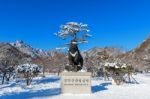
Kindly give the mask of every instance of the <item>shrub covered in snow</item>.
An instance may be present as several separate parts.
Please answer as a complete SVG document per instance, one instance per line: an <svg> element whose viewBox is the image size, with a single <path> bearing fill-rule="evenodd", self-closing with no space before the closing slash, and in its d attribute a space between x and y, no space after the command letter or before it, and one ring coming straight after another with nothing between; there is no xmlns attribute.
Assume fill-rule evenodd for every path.
<svg viewBox="0 0 150 99"><path fill-rule="evenodd" d="M104 66L104 71L107 76L107 74L111 75L114 81L117 85L119 85L123 82L125 81L124 76L125 75L127 74L128 75L128 79L130 83L130 79L132 78L130 78L133 72L133 68L132 65L128 64L116 63L105 63Z"/></svg>
<svg viewBox="0 0 150 99"><path fill-rule="evenodd" d="M31 64L27 63L28 64L23 64L18 66L17 69L17 73L21 74L25 79L28 86L29 85L30 85L32 81L33 77L37 76L40 72L40 70L41 70L39 66L35 64Z"/></svg>

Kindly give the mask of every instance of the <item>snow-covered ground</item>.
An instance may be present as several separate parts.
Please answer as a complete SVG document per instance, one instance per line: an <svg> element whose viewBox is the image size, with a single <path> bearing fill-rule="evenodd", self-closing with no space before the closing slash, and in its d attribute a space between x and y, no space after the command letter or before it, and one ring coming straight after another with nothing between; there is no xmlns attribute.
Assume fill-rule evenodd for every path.
<svg viewBox="0 0 150 99"><path fill-rule="evenodd" d="M114 85L110 82L112 81L105 81L101 79L93 78L92 79L92 94L83 94L79 95L71 94L61 94L60 83L60 78L57 76L52 75L48 75L44 78L40 77L35 78L30 86L26 86L24 82L22 81L15 83L15 81L8 84L2 85L0 85L0 99L150 99L150 74L139 74L134 76L134 77L138 82L138 84L124 84L120 86Z"/></svg>

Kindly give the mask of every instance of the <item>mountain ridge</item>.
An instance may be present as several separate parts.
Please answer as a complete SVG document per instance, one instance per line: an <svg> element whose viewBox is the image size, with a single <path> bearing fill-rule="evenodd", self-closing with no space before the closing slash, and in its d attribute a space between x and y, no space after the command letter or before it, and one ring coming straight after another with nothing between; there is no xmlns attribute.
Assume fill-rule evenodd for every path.
<svg viewBox="0 0 150 99"><path fill-rule="evenodd" d="M141 69L150 68L150 36L136 48L130 51L125 52L118 48L112 47L105 47L103 48L99 47L95 47L85 51L80 51L85 61L87 57L90 59L90 63L93 60L93 62L95 62L94 60L96 60L102 63L103 62L109 61L111 62L120 60L121 62L128 63L132 64L135 68ZM2 44L11 46L13 46L9 48L15 49L14 48L18 50L19 54L20 52L27 55L28 55L32 58L37 59L35 58L39 58L43 60L47 58L48 64L46 64L50 66L50 62L48 61L57 61L56 65L58 63L60 62L58 61L63 59L62 55L60 59L60 55L63 54L64 54L65 58L64 56L65 60L67 56L67 54L56 50L43 51L45 50L39 49L33 48L33 47L27 44L22 41L15 41L17 42L9 43L0 43L2 46ZM1 48L0 51L6 50ZM63 64L62 62L64 61L61 61L62 65ZM87 65L86 61L85 64ZM2 54L1 52L0 54ZM96 63L92 63L94 64Z"/></svg>

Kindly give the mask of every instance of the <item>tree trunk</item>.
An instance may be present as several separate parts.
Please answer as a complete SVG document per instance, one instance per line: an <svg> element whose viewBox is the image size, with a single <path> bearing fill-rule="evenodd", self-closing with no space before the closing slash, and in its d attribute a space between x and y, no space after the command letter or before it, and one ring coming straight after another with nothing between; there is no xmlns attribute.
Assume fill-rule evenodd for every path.
<svg viewBox="0 0 150 99"><path fill-rule="evenodd" d="M29 79L27 77L26 81L27 87L29 84Z"/></svg>
<svg viewBox="0 0 150 99"><path fill-rule="evenodd" d="M29 84L29 73L28 73L26 74L25 75L27 87Z"/></svg>
<svg viewBox="0 0 150 99"><path fill-rule="evenodd" d="M45 77L45 66L43 66L43 77Z"/></svg>
<svg viewBox="0 0 150 99"><path fill-rule="evenodd" d="M10 80L11 74L10 72L7 78L7 82L11 81Z"/></svg>
<svg viewBox="0 0 150 99"><path fill-rule="evenodd" d="M26 78L26 82L27 86L31 84L32 80L32 75L28 73Z"/></svg>
<svg viewBox="0 0 150 99"><path fill-rule="evenodd" d="M4 80L5 80L6 73L4 73L3 76L2 80L2 84L4 84Z"/></svg>
<svg viewBox="0 0 150 99"><path fill-rule="evenodd" d="M130 73L128 73L128 78L130 84L131 82Z"/></svg>
<svg viewBox="0 0 150 99"><path fill-rule="evenodd" d="M3 74L2 83L3 85L4 83L5 76Z"/></svg>

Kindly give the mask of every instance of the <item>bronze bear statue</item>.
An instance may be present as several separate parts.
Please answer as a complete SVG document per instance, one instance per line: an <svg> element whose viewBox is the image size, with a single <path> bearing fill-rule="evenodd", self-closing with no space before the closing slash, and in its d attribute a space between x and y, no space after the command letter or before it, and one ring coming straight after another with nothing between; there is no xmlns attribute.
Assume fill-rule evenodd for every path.
<svg viewBox="0 0 150 99"><path fill-rule="evenodd" d="M71 42L68 53L69 62L69 66L65 68L66 70L71 71L75 71L76 72L82 69L83 65L83 59L81 55L77 45L77 42L74 38Z"/></svg>

